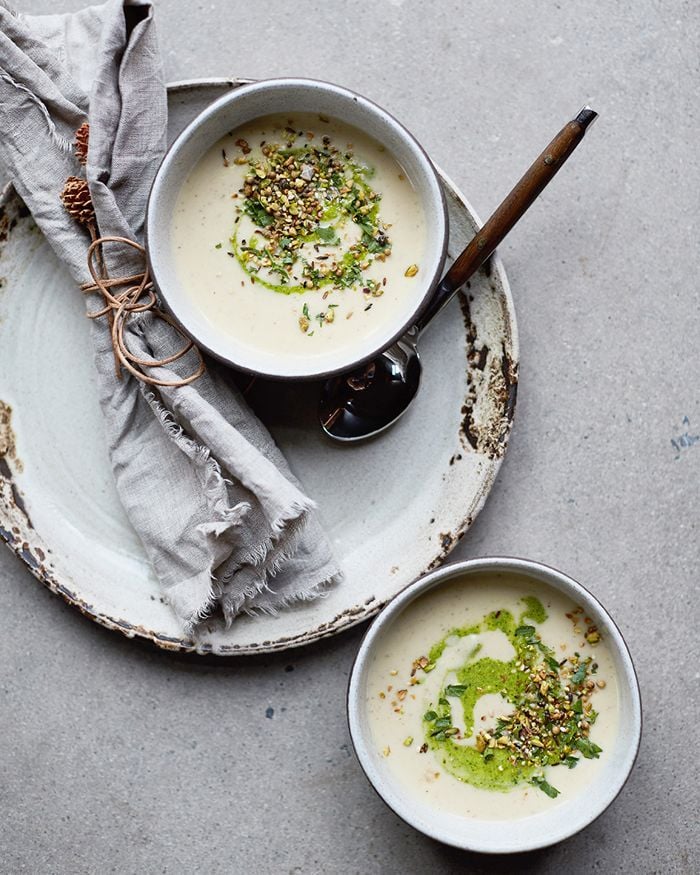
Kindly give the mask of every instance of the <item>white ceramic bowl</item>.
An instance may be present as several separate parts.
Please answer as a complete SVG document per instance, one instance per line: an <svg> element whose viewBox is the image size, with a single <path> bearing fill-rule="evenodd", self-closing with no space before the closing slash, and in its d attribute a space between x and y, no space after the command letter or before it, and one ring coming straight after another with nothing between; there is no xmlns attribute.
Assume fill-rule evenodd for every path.
<svg viewBox="0 0 700 875"><path fill-rule="evenodd" d="M175 140L158 170L150 194L146 219L146 243L151 272L161 297L174 317L202 348L228 364L249 372L277 379L318 379L349 370L383 351L411 327L440 277L446 254L448 231L447 211L442 188L435 169L427 155L410 133L393 117L371 101L344 88L316 80L287 78L260 81L243 86L217 100L197 117ZM313 112L336 118L366 133L385 146L397 160L414 186L423 208L426 226L425 252L417 282L407 283L404 303L382 333L370 340L359 338L356 346L315 356L307 361L285 355L284 349L272 353L241 346L228 332L208 321L182 286L172 258L171 219L178 194L186 177L210 146L232 129L267 114Z"/></svg>
<svg viewBox="0 0 700 875"><path fill-rule="evenodd" d="M392 600L370 627L361 645L350 678L348 693L348 721L355 752L367 777L379 795L394 812L416 829L443 843L467 850L484 853L511 853L528 851L552 845L569 837L587 826L613 802L627 780L638 752L642 722L639 686L629 651L615 623L597 599L576 581L555 569L532 561L509 558L484 558L451 564L420 579ZM380 646L383 634L411 602L428 591L456 578L493 572L513 573L529 577L559 591L584 608L604 636L615 664L619 687L619 729L613 750L606 750L603 765L585 792L542 813L511 820L478 820L438 811L407 793L390 772L387 761L372 742L366 707L366 689L369 667L376 648Z"/></svg>

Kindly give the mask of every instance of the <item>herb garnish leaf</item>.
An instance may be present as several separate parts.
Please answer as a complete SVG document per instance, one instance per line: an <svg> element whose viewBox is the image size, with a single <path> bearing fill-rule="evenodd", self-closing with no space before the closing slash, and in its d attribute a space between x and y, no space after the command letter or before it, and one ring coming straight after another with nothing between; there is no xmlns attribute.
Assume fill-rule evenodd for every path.
<svg viewBox="0 0 700 875"><path fill-rule="evenodd" d="M542 790L545 794L551 798L556 798L560 793L560 791L547 782L544 777L535 776L531 780L532 784Z"/></svg>
<svg viewBox="0 0 700 875"><path fill-rule="evenodd" d="M597 745L586 738L579 738L575 740L575 745L585 758L590 759L597 759L602 751L602 748Z"/></svg>
<svg viewBox="0 0 700 875"><path fill-rule="evenodd" d="M316 237L325 244L333 245L337 245L340 241L335 229L331 226L319 226L315 232Z"/></svg>
<svg viewBox="0 0 700 875"><path fill-rule="evenodd" d="M586 663L581 663L573 675L571 679L573 684L581 684L586 676L586 670L587 668Z"/></svg>
<svg viewBox="0 0 700 875"><path fill-rule="evenodd" d="M263 228L268 227L273 224L274 218L265 209L259 201L247 199L244 208L246 213L250 216L254 223Z"/></svg>
<svg viewBox="0 0 700 875"><path fill-rule="evenodd" d="M559 672L559 664L552 656L548 656L544 659L550 669L555 672Z"/></svg>
<svg viewBox="0 0 700 875"><path fill-rule="evenodd" d="M445 687L444 691L446 696L455 697L459 697L463 696L467 689L467 685L455 684L450 684Z"/></svg>

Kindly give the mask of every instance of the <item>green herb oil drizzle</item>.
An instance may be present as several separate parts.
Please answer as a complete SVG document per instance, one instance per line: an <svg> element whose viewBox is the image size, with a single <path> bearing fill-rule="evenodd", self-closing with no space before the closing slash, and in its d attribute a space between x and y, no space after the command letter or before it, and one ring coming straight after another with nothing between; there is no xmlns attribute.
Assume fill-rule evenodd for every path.
<svg viewBox="0 0 700 875"><path fill-rule="evenodd" d="M507 637L516 654L509 662L480 656L481 643L474 647L461 667L447 674L457 682L443 683L435 701L431 702L423 718L425 743L438 757L446 770L461 781L489 790L508 791L518 785L529 783L554 799L560 792L544 778L543 769L548 766L564 765L574 769L580 756L597 759L602 749L590 740L589 733L598 716L589 699L595 686L590 677L598 668L592 657L582 658L579 653L557 662L554 651L542 642L535 625L547 620L547 611L538 599L528 596L521 600L525 607L518 620L507 610L494 611L473 626L454 629L414 664L414 672L430 672L436 669L449 641L486 632L501 632ZM497 719L494 730L475 732L474 714L477 701L485 694L498 694L514 706L513 712ZM458 704L464 715L463 730L454 725L453 710ZM462 743L465 738L475 738L475 745Z"/></svg>
<svg viewBox="0 0 700 875"><path fill-rule="evenodd" d="M289 128L287 147L269 142L263 149L263 157L245 159L249 169L244 181L242 212L250 218L257 229L249 239L242 239L237 222L230 240L232 252L245 272L263 287L285 294L296 294L327 288L339 289L361 285L367 296L379 297L383 292L381 284L364 276L364 272L377 257L384 261L391 253L391 241L379 217L380 195L368 184L375 171L354 158L351 152L342 153L324 136L322 146L311 144L291 147L297 134ZM360 232L356 241L341 254L337 252L343 230L352 221Z"/></svg>

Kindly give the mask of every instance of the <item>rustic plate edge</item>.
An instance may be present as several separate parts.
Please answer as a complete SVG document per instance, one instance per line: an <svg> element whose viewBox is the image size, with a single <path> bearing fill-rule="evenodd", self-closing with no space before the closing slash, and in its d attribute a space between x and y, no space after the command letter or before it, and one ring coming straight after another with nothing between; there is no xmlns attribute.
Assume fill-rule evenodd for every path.
<svg viewBox="0 0 700 875"><path fill-rule="evenodd" d="M11 543L0 530L0 538L46 588L94 622L110 630L119 632L128 638L139 638L167 651L227 657L280 652L319 641L351 628L377 614L394 596L380 601L371 599L365 604L346 609L329 622L294 636L265 641L260 644L216 646L170 637L94 611L90 605L54 578L36 559L24 543ZM510 358L516 369L513 379L514 399L507 412L508 428L502 439L503 453L489 460L489 469L471 510L454 532L451 544L440 549L419 576L442 563L471 526L483 507L500 468L508 443L513 420L517 395L517 368L519 361L519 346L516 316L509 282L501 258L495 253L491 260L491 271L497 275L502 288L505 302L505 323L509 328ZM175 81L168 84L168 90L175 93L203 87L229 86L233 87L255 81L242 78L217 77ZM482 223L468 200L450 178L438 167L438 173L447 187L463 204L478 227ZM14 194L13 183L7 183L0 192L0 208L4 206Z"/></svg>

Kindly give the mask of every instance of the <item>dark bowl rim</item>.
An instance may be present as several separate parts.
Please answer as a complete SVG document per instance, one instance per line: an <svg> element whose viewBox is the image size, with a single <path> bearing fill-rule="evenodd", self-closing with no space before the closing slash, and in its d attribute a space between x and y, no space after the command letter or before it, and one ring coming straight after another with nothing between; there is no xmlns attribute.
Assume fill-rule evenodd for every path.
<svg viewBox="0 0 700 875"><path fill-rule="evenodd" d="M412 133L396 117L374 101L353 90L329 81L307 77L273 77L259 80L243 80L241 85L232 84L232 90L216 99L206 107L182 130L168 147L156 172L148 194L144 224L144 243L149 274L165 310L185 334L210 356L226 365L249 375L282 382L307 382L322 381L354 370L375 358L395 343L414 326L427 306L443 272L449 241L449 217L444 189L439 172L425 149ZM174 311L159 281L151 259L149 243L149 221L154 192L167 158L185 136L190 134L201 122L203 116L215 113L233 101L241 94L257 88L286 84L320 85L367 105L371 111L386 118L400 129L404 137L411 142L425 161L427 171L432 175L439 194L439 211L443 219L443 232L440 253L430 281L426 283L425 292L407 321L392 335L391 339L346 365L326 371L307 374L283 374L259 370L242 364L214 350L191 331Z"/></svg>
<svg viewBox="0 0 700 875"><path fill-rule="evenodd" d="M629 780L639 756L644 722L641 692L637 671L625 638L616 622L596 595L574 578L552 565L536 560L516 556L499 555L478 557L450 562L422 576L394 596L369 623L363 635L352 662L346 689L346 723L354 755L369 785L386 806L404 823L434 841L467 852L491 856L506 855L538 851L565 841L587 828L602 816L619 797ZM407 598L412 590L417 590L428 579L449 571L458 572L500 564L512 564L526 575L529 567L536 566L570 581L586 593L600 609L617 633L630 666L632 679L631 691L637 703L639 715L639 729L635 746L628 770L616 793L597 814L581 826L554 840L544 840L521 849L493 849L471 848L457 842L438 837L422 830L393 807L370 777L359 755L350 719L351 702L350 697L352 684L356 674L358 660L373 627L397 600ZM438 580L435 587L444 581Z"/></svg>

